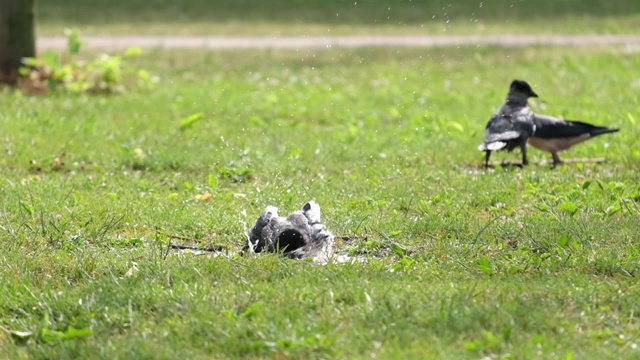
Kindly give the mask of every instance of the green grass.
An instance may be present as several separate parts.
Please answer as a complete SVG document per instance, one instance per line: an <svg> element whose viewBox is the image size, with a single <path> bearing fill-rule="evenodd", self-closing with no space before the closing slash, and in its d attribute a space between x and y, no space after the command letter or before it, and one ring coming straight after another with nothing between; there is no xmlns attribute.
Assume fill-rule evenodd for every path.
<svg viewBox="0 0 640 360"><path fill-rule="evenodd" d="M107 358L111 359L214 358L575 358L638 358L640 335L638 312L640 261L638 223L640 219L639 150L638 55L619 48L578 49L542 48L520 49L389 49L374 50L177 52L149 53L135 62L161 78L155 90L108 96L28 96L4 90L0 95L1 148L0 215L0 325L4 330L34 333L22 342L0 329L0 355L5 358ZM535 110L623 129L573 148L563 158L606 157L608 162L567 165L554 170L542 164L550 155L531 149L532 166L522 170L480 171L483 155L476 150L490 115L500 106L512 78L527 79L541 98L533 104ZM292 212L311 198L321 204L328 229L353 240L337 242L337 253L366 256L368 263L316 265L270 255L254 257L210 257L168 251L169 234L194 239L181 241L190 245L223 245L234 255L244 242L244 232L268 203ZM75 335L69 328L92 330L92 336L57 341L56 337ZM181 130L181 120L201 111L205 117ZM517 160L518 154L497 153L493 161ZM196 201L197 194L212 193L210 201ZM394 249L393 243L407 249L407 256ZM64 166L53 161L64 152Z"/></svg>
<svg viewBox="0 0 640 360"><path fill-rule="evenodd" d="M115 35L203 35L212 36L233 35L266 36L286 35L305 36L418 34L423 35L472 34L500 34L559 33L582 34L636 33L640 19L640 3L636 1L620 0L603 1L589 0L541 0L443 1L398 1L292 0L250 1L228 0L186 0L178 2L166 0L133 1L85 0L49 0L38 3L38 34L60 36L64 27L79 27L84 34Z"/></svg>

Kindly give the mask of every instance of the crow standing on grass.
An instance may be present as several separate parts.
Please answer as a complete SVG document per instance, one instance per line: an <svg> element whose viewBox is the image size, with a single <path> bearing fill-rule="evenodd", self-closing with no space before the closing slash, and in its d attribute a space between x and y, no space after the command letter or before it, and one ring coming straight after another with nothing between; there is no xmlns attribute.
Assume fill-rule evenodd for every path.
<svg viewBox="0 0 640 360"><path fill-rule="evenodd" d="M489 162L491 151L506 150L511 151L517 147L521 148L522 156L522 165L528 165L527 152L527 140L534 134L535 128L533 120L534 115L528 105L528 97L538 97L527 82L519 80L512 80L505 104L493 116L488 123L486 127L484 143L479 146L478 149L486 152L485 162L485 166L489 168Z"/></svg>
<svg viewBox="0 0 640 360"><path fill-rule="evenodd" d="M510 151L519 146L522 152L522 165L528 165L526 144L528 143L534 147L551 153L554 167L563 162L558 155L559 151L566 150L577 144L602 134L617 132L620 129L614 129L593 125L579 121L565 120L533 113L528 106L528 97L538 97L527 82L514 79L510 87L506 102L500 110L492 117L486 127L485 142L477 148L486 152L485 167L489 166L490 152L505 149Z"/></svg>
<svg viewBox="0 0 640 360"><path fill-rule="evenodd" d="M536 127L534 135L529 138L529 144L541 150L550 152L553 157L553 168L562 162L557 153L560 151L566 150L575 145L602 134L618 132L620 129L613 129L589 124L584 122L559 119L549 116L534 114L533 121Z"/></svg>

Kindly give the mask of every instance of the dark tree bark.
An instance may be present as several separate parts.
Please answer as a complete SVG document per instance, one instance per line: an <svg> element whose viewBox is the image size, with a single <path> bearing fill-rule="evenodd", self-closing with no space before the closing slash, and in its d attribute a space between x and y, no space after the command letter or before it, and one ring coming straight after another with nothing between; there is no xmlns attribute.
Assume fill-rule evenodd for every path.
<svg viewBox="0 0 640 360"><path fill-rule="evenodd" d="M25 57L35 57L35 51L34 8L34 0L0 0L0 82L12 84L16 82L18 75L18 70L21 65L21 59Z"/></svg>

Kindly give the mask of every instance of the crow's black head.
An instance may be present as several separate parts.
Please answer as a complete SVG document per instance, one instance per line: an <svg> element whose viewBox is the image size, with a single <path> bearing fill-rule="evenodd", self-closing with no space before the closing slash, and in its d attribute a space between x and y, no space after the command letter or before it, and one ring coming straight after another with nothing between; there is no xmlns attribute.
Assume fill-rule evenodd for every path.
<svg viewBox="0 0 640 360"><path fill-rule="evenodd" d="M527 95L527 97L538 97L538 95L533 91L531 87L526 81L518 80L513 80L510 86L510 92L516 92L521 93Z"/></svg>

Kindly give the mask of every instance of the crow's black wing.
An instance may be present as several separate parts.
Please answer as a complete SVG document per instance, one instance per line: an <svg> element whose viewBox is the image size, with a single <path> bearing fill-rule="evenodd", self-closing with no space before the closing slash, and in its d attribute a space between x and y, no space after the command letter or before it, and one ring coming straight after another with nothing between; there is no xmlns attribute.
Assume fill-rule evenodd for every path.
<svg viewBox="0 0 640 360"><path fill-rule="evenodd" d="M533 122L535 126L535 137L544 138L567 138L581 136L587 134L593 136L605 133L615 132L619 129L611 129L604 127L594 125L579 121L564 120L544 115L535 114L533 118Z"/></svg>
<svg viewBox="0 0 640 360"><path fill-rule="evenodd" d="M532 135L534 131L534 126L532 120L533 113L528 107L513 109L505 106L492 117L486 127L485 138L485 143L489 143L499 141L509 141L528 137Z"/></svg>

